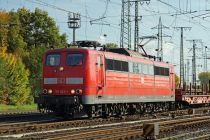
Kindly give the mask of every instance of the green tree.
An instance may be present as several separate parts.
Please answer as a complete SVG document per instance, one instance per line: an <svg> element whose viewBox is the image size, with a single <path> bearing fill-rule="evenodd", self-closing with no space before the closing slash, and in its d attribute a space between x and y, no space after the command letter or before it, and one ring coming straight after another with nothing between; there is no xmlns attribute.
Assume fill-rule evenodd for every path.
<svg viewBox="0 0 210 140"><path fill-rule="evenodd" d="M0 29L0 103L7 103L8 96L9 92L8 81L7 83L8 78L7 77L9 74L7 70L6 64L3 58L4 57L6 57L6 49L8 45L7 42L7 38L8 28L7 28L9 21L9 14L4 11L0 11L0 26L1 24Z"/></svg>
<svg viewBox="0 0 210 140"><path fill-rule="evenodd" d="M9 53L13 53L18 52L19 55L23 57L25 53L24 53L26 49L27 45L26 42L24 42L22 35L20 33L21 28L20 24L19 17L16 12L10 12L10 26L9 26L10 28L8 34L8 45L7 50Z"/></svg>
<svg viewBox="0 0 210 140"><path fill-rule="evenodd" d="M9 94L8 91L9 93L8 80L8 76L9 74L6 68L6 66L5 62L1 57L0 59L0 104L7 104L8 94Z"/></svg>
<svg viewBox="0 0 210 140"><path fill-rule="evenodd" d="M34 25L33 25L32 21L31 12L28 10L24 8L20 8L14 13L18 16L20 29L19 33L22 37L24 41L27 45L27 48L25 49L29 50L32 45L33 47L33 34L32 29Z"/></svg>
<svg viewBox="0 0 210 140"><path fill-rule="evenodd" d="M198 77L202 85L203 84L208 84L210 79L210 72L203 72L199 73Z"/></svg>
<svg viewBox="0 0 210 140"><path fill-rule="evenodd" d="M0 52L3 52L3 49L4 51L7 46L8 46L7 41L8 28L9 22L9 14L3 11L0 11L0 45L1 49L0 47Z"/></svg>
<svg viewBox="0 0 210 140"><path fill-rule="evenodd" d="M21 58L16 54L9 53L7 52L7 48L9 48L8 41L9 41L8 36L10 28L10 21L11 17L8 13L4 12L0 12L0 23L4 23L5 26L0 26L0 65L2 66L0 70L1 70L0 74L1 84L0 88L2 89L0 95L1 95L0 99L2 103L3 102L10 104L22 104L27 102L29 97L30 91L29 86L29 82L28 78L29 74L27 70L26 71L25 66L22 62ZM13 48L17 48L15 47L10 47Z"/></svg>
<svg viewBox="0 0 210 140"><path fill-rule="evenodd" d="M17 56L13 54L6 53L6 51L2 51L0 54L1 65L3 66L4 70L5 71L1 71L0 74L2 84L1 89L3 89L1 93L1 96L5 96L6 97L0 97L8 104L21 104L28 103L30 98L30 94L29 79L28 80L29 73L27 69L25 69L25 65L23 64L21 59Z"/></svg>
<svg viewBox="0 0 210 140"><path fill-rule="evenodd" d="M33 48L31 49L30 54L29 56L28 54L26 60L28 64L27 65L30 69L31 74L30 75L30 83L32 91L33 91L32 94L34 96L38 95L41 91L42 75L42 57L44 53L46 50L46 48L42 46L35 48Z"/></svg>
<svg viewBox="0 0 210 140"><path fill-rule="evenodd" d="M106 43L105 46L107 48L118 48L118 45L114 43Z"/></svg>
<svg viewBox="0 0 210 140"><path fill-rule="evenodd" d="M180 82L180 78L175 74L175 86L176 88L179 87Z"/></svg>
<svg viewBox="0 0 210 140"><path fill-rule="evenodd" d="M18 9L17 13L19 16L20 23L21 27L20 33L24 39L24 40L27 44L27 48L29 51L32 47L36 46L35 47L43 46L48 47L49 45L53 45L57 48L62 47L65 45L66 45L67 40L66 38L66 34L60 35L58 27L57 27L55 22L52 18L48 16L48 13L37 8L36 8L34 12L29 12L31 11L24 9L26 8L22 8Z"/></svg>
<svg viewBox="0 0 210 140"><path fill-rule="evenodd" d="M25 51L23 60L27 67L30 71L30 82L31 88L33 92L33 96L37 95L40 91L41 87L41 74L42 56L44 52L47 48L52 45L56 48L58 48L66 46L67 42L67 35L65 34L60 35L58 27L57 27L55 22L52 18L48 16L48 13L37 8L36 8L34 12L29 11L24 8L21 8L17 10L17 15L19 16L20 28L19 34L24 38L24 42L27 44Z"/></svg>
<svg viewBox="0 0 210 140"><path fill-rule="evenodd" d="M30 101L30 91L28 75L29 77L29 72L26 68L25 70L25 66L22 62L20 58L17 58L15 63L14 65L14 69L15 70L11 71L11 77L10 75L9 80L10 92L8 97L9 103L10 104L16 105L17 104L22 104L29 103Z"/></svg>
<svg viewBox="0 0 210 140"><path fill-rule="evenodd" d="M0 11L0 24L5 26L0 26L0 84L0 103L4 102L12 104L21 104L29 102L31 99L31 97L37 95L40 91L41 87L42 56L46 49L48 49L52 44L56 48L64 47L67 43L67 34L59 34L59 29L56 25L54 20L48 16L48 13L37 8L33 12L24 8L21 8L16 11L12 11L8 13L4 11ZM33 94L30 92L33 91Z"/></svg>
<svg viewBox="0 0 210 140"><path fill-rule="evenodd" d="M29 73L27 69L25 69L25 66L20 58L14 54L12 54L6 53L6 49L4 49L4 50L0 52L0 57L2 69L0 73L1 84L0 89L2 89L0 95L1 95L0 99L6 103L9 104L23 104L29 102L30 97L29 78L28 80Z"/></svg>

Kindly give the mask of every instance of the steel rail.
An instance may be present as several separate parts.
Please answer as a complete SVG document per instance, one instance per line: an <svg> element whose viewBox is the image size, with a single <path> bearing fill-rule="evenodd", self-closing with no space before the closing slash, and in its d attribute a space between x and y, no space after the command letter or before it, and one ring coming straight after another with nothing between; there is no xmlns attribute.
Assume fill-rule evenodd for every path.
<svg viewBox="0 0 210 140"><path fill-rule="evenodd" d="M114 122L119 122L132 121L132 119L136 120L137 119L142 119L142 117L141 116L137 116L137 118L132 118L132 116L129 120L129 117L124 119L124 120L118 118L102 119L95 119L91 120L87 119L81 120L76 120L56 122L45 123L35 124L25 124L21 125L6 126L0 127L0 133L1 135L10 134L15 134L27 132L32 132L43 131L49 130L66 128L70 127L87 126L88 126L106 123L107 124L116 123ZM193 117L197 115L190 115L192 116L187 115L181 117L185 117L185 120L188 119L190 121L194 120L191 118L186 118L187 117ZM178 121L177 120L173 121L171 120L167 122L164 122L169 125L169 124L178 123ZM155 120L147 121L147 122L155 121L155 123L158 119ZM184 120L180 120L179 123L182 123ZM167 120L171 119L168 117L169 118L164 118ZM180 111L181 110L177 111L180 112ZM187 110L184 111L187 112ZM208 118L208 117L209 116L205 117ZM161 114L160 112L159 115ZM207 109L206 107L205 109ZM169 111L168 113L170 113ZM165 115L165 112L164 113ZM160 121L160 118L159 120Z"/></svg>
<svg viewBox="0 0 210 140"><path fill-rule="evenodd" d="M51 136L54 138L47 138L51 140L52 140L71 139L69 140L84 139L97 139L104 140L119 139L138 138L142 136L142 124L139 124L135 126L121 126L115 127L109 128L111 127L104 128L100 128L88 130L84 132L80 131L76 131L76 134L69 133L69 134L64 135L60 136L58 134L56 138L56 135ZM160 122L160 133L164 133L169 132L177 128L177 127L184 126L190 127L193 125L203 124L210 123L210 117L203 117L205 118L198 117L200 118L189 119L184 121L184 119L183 119L177 123L174 122L170 124L171 126L169 127L167 123L171 122L169 121L167 121L163 123ZM135 129L136 126L139 129ZM130 128L135 128L133 129Z"/></svg>

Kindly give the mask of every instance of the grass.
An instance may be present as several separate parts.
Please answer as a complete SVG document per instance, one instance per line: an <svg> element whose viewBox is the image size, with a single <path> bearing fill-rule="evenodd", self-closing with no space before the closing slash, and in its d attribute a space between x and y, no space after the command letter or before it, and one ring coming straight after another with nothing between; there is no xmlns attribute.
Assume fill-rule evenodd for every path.
<svg viewBox="0 0 210 140"><path fill-rule="evenodd" d="M10 112L11 110L11 112L15 111L13 112L18 111L16 112L21 111L36 111L37 109L37 104L32 104L28 105L30 104L24 105L8 105L0 104L0 112Z"/></svg>

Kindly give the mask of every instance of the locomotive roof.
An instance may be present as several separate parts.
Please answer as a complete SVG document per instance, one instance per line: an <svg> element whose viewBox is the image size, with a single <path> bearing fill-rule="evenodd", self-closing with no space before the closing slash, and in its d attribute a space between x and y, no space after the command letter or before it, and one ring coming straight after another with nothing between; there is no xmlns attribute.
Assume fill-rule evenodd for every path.
<svg viewBox="0 0 210 140"><path fill-rule="evenodd" d="M137 57L141 57L142 58L143 57L142 54L139 53L128 49L122 48L113 48L109 49L106 51L116 53L128 56Z"/></svg>
<svg viewBox="0 0 210 140"><path fill-rule="evenodd" d="M124 48L107 48L103 45L102 45L98 42L97 41L85 40L79 40L81 41L77 41L75 42L78 47L78 49L85 48L94 48L94 50L99 50L107 52L111 52L116 53L127 56L136 57L138 57L143 58L141 57L150 58L155 58L154 56L146 55L142 54L138 52L134 51ZM74 44L75 46L74 42L72 45ZM64 48L67 49L69 48ZM56 50L58 51L57 48ZM75 49L77 49L76 47ZM52 52L54 52L53 50Z"/></svg>
<svg viewBox="0 0 210 140"><path fill-rule="evenodd" d="M128 49L122 48L112 48L104 50L104 52L110 52L119 54L128 56L137 57L142 57L140 58L144 57L142 54ZM93 50L85 48L56 48L58 49L54 49L48 50L48 52L52 52L65 51L72 49L77 50L82 50L95 51L99 51L97 50Z"/></svg>
<svg viewBox="0 0 210 140"><path fill-rule="evenodd" d="M126 56L141 58L148 59L149 61L149 58L153 58L153 61L157 62L155 63L158 64L168 64L167 62L159 61L155 61L154 58L155 57L149 56L145 56L142 54L141 53L130 50L123 48L113 48L107 49L103 51L96 50L85 48L60 48L56 49L52 49L47 51L46 53L52 53L65 51L72 50L76 51L89 52L105 52L103 53L108 52L118 54Z"/></svg>

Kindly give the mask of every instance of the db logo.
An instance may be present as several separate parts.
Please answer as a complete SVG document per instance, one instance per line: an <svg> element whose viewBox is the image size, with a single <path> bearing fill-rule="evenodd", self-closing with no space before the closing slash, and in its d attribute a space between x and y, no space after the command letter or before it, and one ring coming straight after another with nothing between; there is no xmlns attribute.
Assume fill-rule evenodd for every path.
<svg viewBox="0 0 210 140"><path fill-rule="evenodd" d="M141 78L141 82L143 85L144 81L144 78L142 76Z"/></svg>

